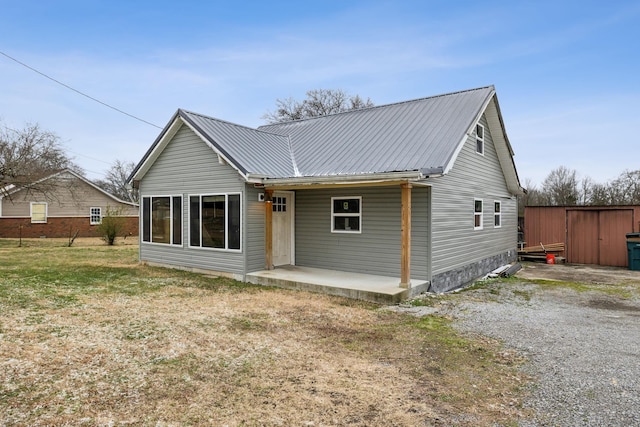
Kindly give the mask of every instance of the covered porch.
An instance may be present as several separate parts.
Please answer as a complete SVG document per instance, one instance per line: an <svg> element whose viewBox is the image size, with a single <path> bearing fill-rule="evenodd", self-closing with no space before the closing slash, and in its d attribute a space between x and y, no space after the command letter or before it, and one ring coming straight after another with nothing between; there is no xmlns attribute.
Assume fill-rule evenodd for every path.
<svg viewBox="0 0 640 427"><path fill-rule="evenodd" d="M251 283L327 294L362 300L382 304L394 304L413 297L428 290L430 282L416 279L411 279L411 287L407 288L399 287L400 278L316 268L288 265L246 274L246 281Z"/></svg>

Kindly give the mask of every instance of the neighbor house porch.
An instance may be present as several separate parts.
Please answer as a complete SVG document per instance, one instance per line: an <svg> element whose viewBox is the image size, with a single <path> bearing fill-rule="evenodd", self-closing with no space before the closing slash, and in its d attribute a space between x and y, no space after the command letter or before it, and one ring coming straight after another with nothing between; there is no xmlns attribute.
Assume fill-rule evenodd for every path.
<svg viewBox="0 0 640 427"><path fill-rule="evenodd" d="M428 290L430 284L428 281L413 279L409 288L399 287L400 278L316 268L287 265L268 270L264 270L247 274L246 281L251 283L327 294L345 297L383 304L394 304L413 297Z"/></svg>

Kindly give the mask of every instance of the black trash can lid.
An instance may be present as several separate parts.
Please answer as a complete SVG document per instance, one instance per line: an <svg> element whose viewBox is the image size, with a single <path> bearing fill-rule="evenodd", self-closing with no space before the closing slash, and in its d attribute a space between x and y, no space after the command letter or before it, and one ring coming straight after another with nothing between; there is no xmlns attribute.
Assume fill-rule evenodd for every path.
<svg viewBox="0 0 640 427"><path fill-rule="evenodd" d="M637 233L627 233L626 236L628 238L640 238L640 232L635 232Z"/></svg>

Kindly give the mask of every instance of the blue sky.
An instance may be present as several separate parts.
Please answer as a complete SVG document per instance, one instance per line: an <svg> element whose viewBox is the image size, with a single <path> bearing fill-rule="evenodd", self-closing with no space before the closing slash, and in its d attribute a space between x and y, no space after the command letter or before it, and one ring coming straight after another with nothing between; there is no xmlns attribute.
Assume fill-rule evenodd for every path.
<svg viewBox="0 0 640 427"><path fill-rule="evenodd" d="M616 177L625 169L640 170L640 52L640 1L393 1L255 2L179 1L10 1L0 0L0 51L96 99L163 128L179 107L251 127L263 125L262 114L274 108L277 97L303 99L308 89L340 89L369 98L378 105L495 84L522 183L540 184L552 169L564 165L601 183ZM85 98L0 55L0 119L6 125L19 128L33 122L59 135L68 151L93 179L99 179L116 159L137 162L156 138L160 130Z"/></svg>

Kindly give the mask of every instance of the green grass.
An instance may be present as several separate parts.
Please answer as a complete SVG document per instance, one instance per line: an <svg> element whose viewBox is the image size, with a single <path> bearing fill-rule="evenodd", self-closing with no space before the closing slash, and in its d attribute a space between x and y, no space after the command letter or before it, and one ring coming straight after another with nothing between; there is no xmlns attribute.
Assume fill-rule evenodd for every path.
<svg viewBox="0 0 640 427"><path fill-rule="evenodd" d="M79 304L79 295L104 294L120 294L130 296L140 295L153 292L170 285L202 288L215 291L234 292L246 290L258 290L257 286L222 277L214 278L184 271L149 266L137 263L137 246L120 247L98 246L85 247L77 246L67 247L61 246L59 240L49 239L36 239L23 242L23 247L17 247L16 240L0 239L0 307L33 308L37 309L69 307ZM258 291L268 291L269 288L261 287Z"/></svg>

